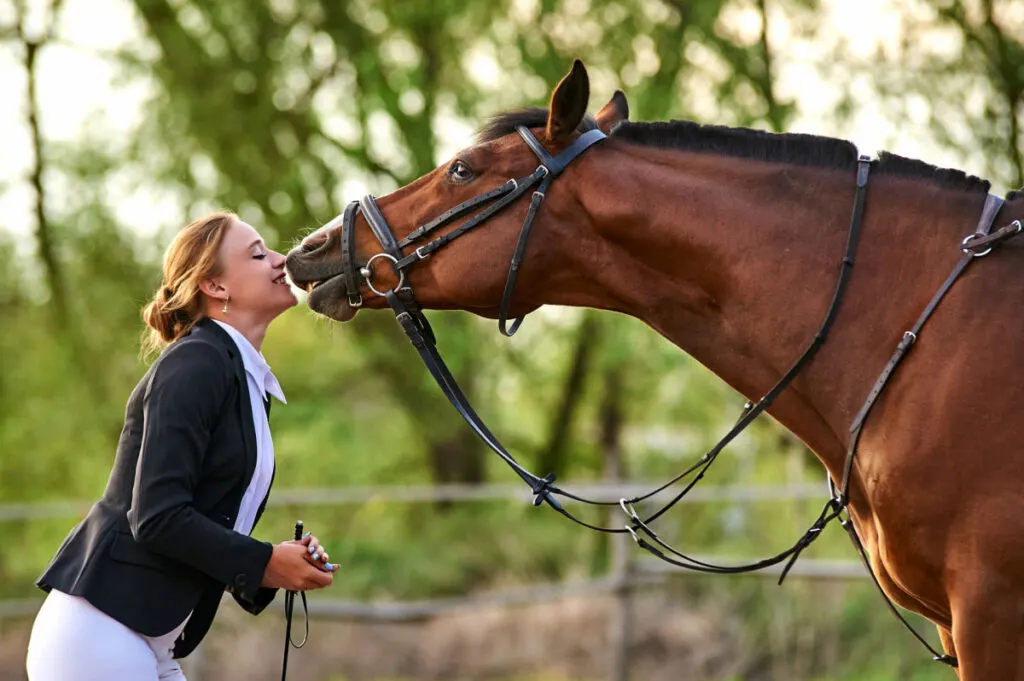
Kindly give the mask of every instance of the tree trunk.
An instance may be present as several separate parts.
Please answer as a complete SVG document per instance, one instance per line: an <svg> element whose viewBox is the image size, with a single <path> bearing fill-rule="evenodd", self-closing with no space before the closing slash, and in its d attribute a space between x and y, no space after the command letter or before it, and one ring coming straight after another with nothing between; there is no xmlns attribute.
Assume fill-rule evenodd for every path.
<svg viewBox="0 0 1024 681"><path fill-rule="evenodd" d="M575 414L583 396L586 377L590 370L599 329L594 311L587 310L584 314L576 335L575 346L563 387L558 407L549 426L549 435L546 443L539 453L537 459L537 474L542 475L554 472L559 478L567 472L567 450L569 443Z"/></svg>

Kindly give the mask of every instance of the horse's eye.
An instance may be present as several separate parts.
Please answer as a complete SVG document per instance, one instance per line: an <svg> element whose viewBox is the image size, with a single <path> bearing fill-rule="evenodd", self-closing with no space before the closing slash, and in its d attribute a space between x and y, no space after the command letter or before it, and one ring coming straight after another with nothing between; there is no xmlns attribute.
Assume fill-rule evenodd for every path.
<svg viewBox="0 0 1024 681"><path fill-rule="evenodd" d="M448 169L448 176L450 180L459 183L466 183L474 179L475 173L467 164L460 160L455 160Z"/></svg>

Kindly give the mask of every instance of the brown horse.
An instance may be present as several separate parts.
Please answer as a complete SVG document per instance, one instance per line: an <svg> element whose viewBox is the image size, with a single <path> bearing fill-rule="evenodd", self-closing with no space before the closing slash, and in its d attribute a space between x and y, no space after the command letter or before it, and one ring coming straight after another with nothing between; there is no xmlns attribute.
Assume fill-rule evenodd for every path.
<svg viewBox="0 0 1024 681"><path fill-rule="evenodd" d="M555 89L548 110L527 110L499 116L483 129L478 144L459 152L453 160L379 201L381 211L399 238L459 203L535 171L538 158L514 131L523 124L555 155L595 125L609 137L576 159L548 189L529 241L509 312L520 316L545 304L580 306L616 311L640 318L749 398L759 397L777 381L813 337L829 305L847 235L855 184L856 150L846 141L799 135L781 135L678 123L629 123L625 97L619 92L593 117L586 115L590 84L579 61ZM883 588L895 602L934 621L947 653L958 656L961 679L1024 679L1024 493L1024 421L1012 415L1024 400L1024 324L1021 244L1010 243L967 269L935 312L914 351L895 373L867 421L850 479L850 513ZM986 196L987 182L885 153L872 165L861 239L848 290L827 343L769 412L813 449L835 480L841 479L851 423L893 349L958 261L960 240L973 231ZM409 270L409 283L424 308L465 310L497 318L509 263L529 206L525 197ZM340 229L332 224L311 235L288 256L292 281L310 290L309 306L341 322L357 313L347 296ZM361 214L355 217L354 252L361 263L382 249ZM1003 208L996 225L1024 216L1024 200L1015 192ZM396 282L378 260L371 273L378 290ZM363 286L364 307L387 305Z"/></svg>

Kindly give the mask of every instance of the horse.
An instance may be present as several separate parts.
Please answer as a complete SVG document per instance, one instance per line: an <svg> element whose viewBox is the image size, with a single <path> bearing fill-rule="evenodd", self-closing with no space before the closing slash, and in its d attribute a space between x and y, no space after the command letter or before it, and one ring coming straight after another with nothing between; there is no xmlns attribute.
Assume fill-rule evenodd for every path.
<svg viewBox="0 0 1024 681"><path fill-rule="evenodd" d="M353 209L308 236L288 254L287 270L293 282L308 291L308 305L316 312L343 322L363 308L386 308L395 296L386 294L412 290L423 309L459 309L489 318L521 317L545 304L595 308L637 317L752 401L778 382L836 305L831 291L840 267L853 266L854 257L844 249L855 198L866 191L855 265L825 344L767 409L819 458L833 481L845 479L849 515L879 586L897 604L936 624L944 651L963 681L1024 679L1024 421L1013 414L1024 401L1023 245L1009 241L963 272L938 305L928 305L961 258L986 253L965 249L987 199L989 183L957 171L883 152L875 161L858 163L857 149L849 141L801 134L776 134L688 122L629 122L628 102L620 90L594 115L588 114L590 86L585 66L578 60L553 90L548 108L523 109L496 116L482 128L474 144L443 165L360 210ZM855 459L849 458L852 425L894 349L913 342L914 350L889 377L861 431ZM538 159L576 151L555 181L536 170ZM1011 192L999 212L998 224L1024 217L1024 192ZM434 228L446 248L415 248L412 239ZM926 306L934 308L924 333L905 333ZM380 221L392 228L396 239L381 253ZM488 213L484 202L472 203L481 193L508 206ZM461 230L453 221L475 211L473 230ZM870 170L870 183L859 190L855 177ZM506 201L535 189L531 201Z"/></svg>

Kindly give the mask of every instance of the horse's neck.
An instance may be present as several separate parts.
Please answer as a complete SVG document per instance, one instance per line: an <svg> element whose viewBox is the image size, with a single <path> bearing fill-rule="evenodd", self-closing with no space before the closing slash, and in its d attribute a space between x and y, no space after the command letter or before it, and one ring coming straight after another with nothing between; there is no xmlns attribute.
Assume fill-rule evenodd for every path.
<svg viewBox="0 0 1024 681"><path fill-rule="evenodd" d="M751 400L768 391L810 343L824 319L833 296L846 243L854 199L855 171L776 165L715 155L609 145L609 154L589 165L584 182L616 189L585 200L599 251L615 264L587 274L601 282L601 299L568 302L615 309L641 318ZM958 235L969 233L982 198L940 191L931 185L878 175L871 179L857 264L828 341L788 391L776 402L771 414L811 446L835 475L843 460L849 424L899 338L956 261Z"/></svg>

